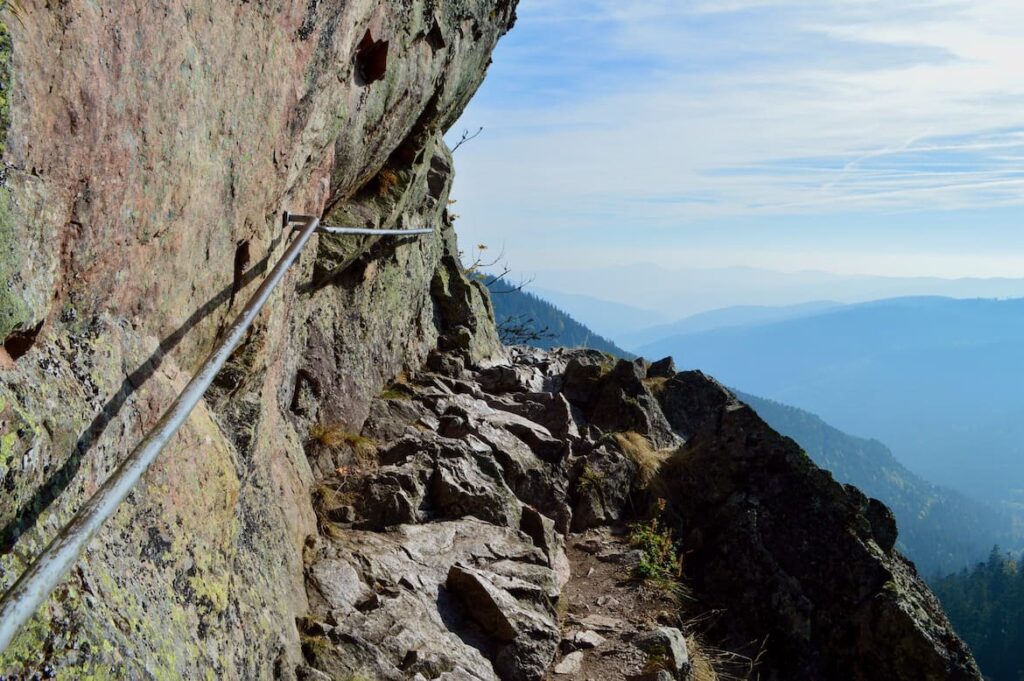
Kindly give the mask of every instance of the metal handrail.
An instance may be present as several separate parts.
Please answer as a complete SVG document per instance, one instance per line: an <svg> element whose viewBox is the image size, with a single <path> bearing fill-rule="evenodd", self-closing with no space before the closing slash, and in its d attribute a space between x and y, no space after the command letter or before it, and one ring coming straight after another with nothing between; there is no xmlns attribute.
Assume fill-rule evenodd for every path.
<svg viewBox="0 0 1024 681"><path fill-rule="evenodd" d="M284 227L299 222L296 238L291 242L282 257L242 310L218 346L213 350L197 373L151 431L37 557L35 561L0 599L0 654L6 649L18 631L57 586L96 532L117 509L186 420L241 341L274 290L314 233L331 229L330 233L361 234L368 230L353 232L346 228L322 228L318 217L296 216L284 213ZM428 230L371 230L375 235L407 235L432 233Z"/></svg>
<svg viewBox="0 0 1024 681"><path fill-rule="evenodd" d="M341 227L321 225L317 229L318 233L337 235L362 235L385 236L407 236L428 234L432 233L434 229L386 229ZM295 215L284 212L284 222L286 226L292 223L302 223L310 218L309 216Z"/></svg>

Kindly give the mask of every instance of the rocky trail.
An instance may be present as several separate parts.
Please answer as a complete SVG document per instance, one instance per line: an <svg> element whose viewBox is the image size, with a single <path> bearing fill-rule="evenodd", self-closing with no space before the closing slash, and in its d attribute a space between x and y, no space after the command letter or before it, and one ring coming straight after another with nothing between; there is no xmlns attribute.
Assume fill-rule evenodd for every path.
<svg viewBox="0 0 1024 681"><path fill-rule="evenodd" d="M789 617L823 618L835 607L831 602L812 603L800 580L782 571L789 551L807 562L830 560L826 536L806 535L803 546L779 545L756 525L744 527L746 543L760 547L758 557L735 556L733 570L771 584L774 615L751 620L735 615L761 596L741 591L702 591L699 571L655 581L636 580L638 565L655 559L630 536L629 523L653 523L698 566L714 555L699 539L717 532L710 518L729 518L720 508L704 518L693 511L715 494L728 508L744 496L724 489L724 479L705 486L702 498L678 499L672 490L692 442L701 453L740 434L744 443L770 440L801 465L787 475L814 478L837 498L813 503L847 503L838 511L864 549L851 568L876 575L860 585L881 631L896 632L933 656L934 678L972 678L969 657L955 658L932 635L952 636L938 607L926 599L908 616L906 593L924 588L908 573L890 569L903 560L878 544L892 518L878 515L870 502L809 465L791 442L776 435L717 384L699 374L677 374L670 363L618 362L599 352L512 350L508 362L472 368L456 353L434 353L428 370L404 377L373 402L361 434L322 432L307 445L316 469L325 473L317 495L321 534L306 547L307 587L312 612L302 623L305 663L300 678L463 679L716 679L716 671L684 623L714 608L725 607L724 624L713 632L722 646L779 635L779 650L793 649L800 630ZM809 679L825 664L816 654L774 657L767 651L758 678L791 678L788 668ZM734 412L748 412L750 418L736 434L707 436ZM783 464L736 455L729 476L752 477L743 467ZM879 648L876 630L860 629L849 633ZM774 499L748 501L770 520ZM918 666L902 671L894 660L895 678L920 678ZM788 612L787 597L808 606L802 613ZM696 594L685 602L677 597L692 586Z"/></svg>
<svg viewBox="0 0 1024 681"><path fill-rule="evenodd" d="M664 628L678 632L683 640L681 603L672 593L634 578L633 570L641 558L627 539L628 529L621 526L614 529L592 530L569 538L567 552L572 574L562 593L562 643L549 680L581 680L623 678L643 675L650 660L644 649L636 644L638 637ZM679 657L680 666L690 666L698 651L692 639Z"/></svg>

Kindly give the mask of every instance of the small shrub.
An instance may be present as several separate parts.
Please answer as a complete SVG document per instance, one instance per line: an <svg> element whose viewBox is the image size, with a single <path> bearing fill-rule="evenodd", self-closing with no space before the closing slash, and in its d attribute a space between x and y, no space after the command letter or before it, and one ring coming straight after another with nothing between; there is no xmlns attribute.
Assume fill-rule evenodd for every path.
<svg viewBox="0 0 1024 681"><path fill-rule="evenodd" d="M404 391L399 389L396 387L390 387L383 390L380 394L380 399L387 400L400 400L407 401L411 399L410 395Z"/></svg>
<svg viewBox="0 0 1024 681"><path fill-rule="evenodd" d="M674 672L673 666L670 657L665 653L657 651L650 656L642 669L644 674L656 674L661 671Z"/></svg>
<svg viewBox="0 0 1024 681"><path fill-rule="evenodd" d="M559 622L564 622L569 613L570 607L568 596L563 590L556 603L556 617Z"/></svg>
<svg viewBox="0 0 1024 681"><path fill-rule="evenodd" d="M637 578L645 580L674 580L680 577L682 564L677 549L677 545L671 530L662 526L657 516L646 522L634 525L630 534L630 542L633 547L639 549L642 554L640 562L634 569L634 574ZM665 510L665 500L659 500L658 506L659 514Z"/></svg>
<svg viewBox="0 0 1024 681"><path fill-rule="evenodd" d="M659 398L664 392L669 379L664 377L651 378L643 379L643 383L651 394L656 398Z"/></svg>
<svg viewBox="0 0 1024 681"><path fill-rule="evenodd" d="M326 485L319 485L313 493L313 502L314 508L320 515L324 515L338 508L345 506L353 506L357 504L359 500L359 495L353 491L344 491L332 488Z"/></svg>

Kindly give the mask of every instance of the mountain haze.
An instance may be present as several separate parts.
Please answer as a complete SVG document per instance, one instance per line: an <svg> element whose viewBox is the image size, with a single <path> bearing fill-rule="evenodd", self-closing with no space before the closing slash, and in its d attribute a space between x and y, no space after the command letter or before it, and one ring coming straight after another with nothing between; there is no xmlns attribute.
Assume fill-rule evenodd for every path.
<svg viewBox="0 0 1024 681"><path fill-rule="evenodd" d="M988 500L1011 500L1024 483L1024 420L1018 418L1024 402L1024 367L1019 358L1024 338L1024 300L960 300L932 297L894 299L848 306L801 318L673 336L638 348L644 356L674 355L684 367L701 367L740 389L811 411L845 432L872 435L887 443L906 465L937 482Z"/></svg>
<svg viewBox="0 0 1024 681"><path fill-rule="evenodd" d="M553 304L564 310L573 317L600 334L618 339L616 342L623 342L633 330L646 328L667 323L672 319L661 312L633 305L614 302L580 294L571 294L549 289L539 288L531 285L527 290L540 298Z"/></svg>
<svg viewBox="0 0 1024 681"><path fill-rule="evenodd" d="M941 296L955 298L1003 298L1024 297L1024 278L971 278L945 279L933 277L903 277L837 274L815 271L785 272L746 267L700 268L696 267L672 268L646 263L636 263L627 265L539 271L534 273L534 290L578 295L657 312L666 322L703 312L738 306L786 306L824 300L850 304L891 298L921 296ZM562 297L557 301L574 316L579 312L571 298ZM625 342L609 330L605 331L619 342ZM647 326L664 322L654 321Z"/></svg>
<svg viewBox="0 0 1024 681"><path fill-rule="evenodd" d="M855 485L867 494L886 503L896 515L899 532L898 546L915 562L920 572L928 578L938 577L973 564L986 556L993 545L1011 546L1019 542L1019 537L1014 536L1011 518L1006 514L951 490L931 484L898 462L889 449L881 442L851 436L832 427L813 414L799 409L737 391L737 396L753 408L775 430L799 443L817 464L833 473L840 482Z"/></svg>
<svg viewBox="0 0 1024 681"><path fill-rule="evenodd" d="M622 332L616 336L625 345L631 347L640 347L673 336L725 328L748 326L799 318L833 310L842 307L841 303L829 301L813 301L785 306L736 306L694 314L676 322L649 327L638 330Z"/></svg>
<svg viewBox="0 0 1024 681"><path fill-rule="evenodd" d="M519 327L533 332L537 337L529 340L528 344L543 349L562 347L572 348L581 347L591 348L607 352L617 357L632 359L633 355L579 322L555 305L502 279L498 279L489 286L499 332L504 332L506 342L524 342L523 334L509 334L510 330Z"/></svg>

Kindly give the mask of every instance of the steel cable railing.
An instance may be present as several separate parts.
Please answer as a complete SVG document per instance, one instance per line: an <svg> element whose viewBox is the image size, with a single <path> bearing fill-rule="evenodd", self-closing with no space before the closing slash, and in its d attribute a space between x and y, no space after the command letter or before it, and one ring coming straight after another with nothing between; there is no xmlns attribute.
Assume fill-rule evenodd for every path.
<svg viewBox="0 0 1024 681"><path fill-rule="evenodd" d="M0 599L0 653L5 650L16 634L57 586L103 523L112 516L167 444L185 422L243 338L275 289L314 233L407 236L432 233L433 229L385 230L321 226L319 218L284 213L285 228L295 225L296 236L271 272L246 304L219 344L210 354L200 369L154 427L39 555L32 564Z"/></svg>

